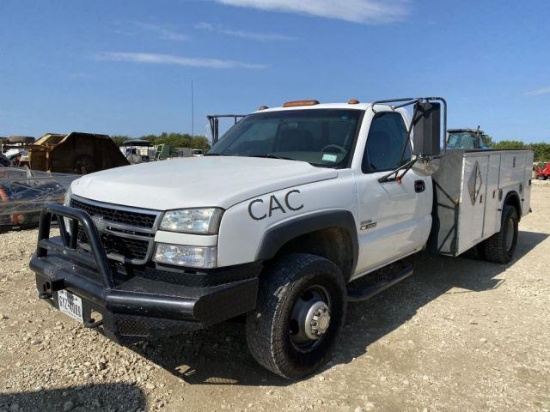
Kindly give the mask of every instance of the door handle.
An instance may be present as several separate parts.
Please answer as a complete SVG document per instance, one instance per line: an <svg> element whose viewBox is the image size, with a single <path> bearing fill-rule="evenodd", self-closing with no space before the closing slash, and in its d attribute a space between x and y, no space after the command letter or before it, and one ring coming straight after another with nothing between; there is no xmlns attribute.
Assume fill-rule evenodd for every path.
<svg viewBox="0 0 550 412"><path fill-rule="evenodd" d="M424 191L425 189L425 182L422 180L418 180L414 182L414 189L416 193L420 193Z"/></svg>

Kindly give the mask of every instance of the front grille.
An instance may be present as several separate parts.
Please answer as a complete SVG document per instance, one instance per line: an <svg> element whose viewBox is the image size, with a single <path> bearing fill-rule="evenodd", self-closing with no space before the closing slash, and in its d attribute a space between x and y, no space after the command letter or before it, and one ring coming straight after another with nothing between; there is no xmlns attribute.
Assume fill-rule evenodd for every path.
<svg viewBox="0 0 550 412"><path fill-rule="evenodd" d="M85 203L73 198L71 201L71 207L85 211L93 217L101 217L106 221L114 223L151 229L154 225L157 215L154 213L147 213L134 211L130 211L126 209L118 209L110 208L94 204Z"/></svg>
<svg viewBox="0 0 550 412"><path fill-rule="evenodd" d="M152 250L155 223L159 213L154 211L130 210L130 208L101 204L73 198L71 202L71 207L86 211L95 221L106 253L110 258L121 261L140 265L146 263ZM77 240L83 245L87 246L89 242L82 227L78 227Z"/></svg>
<svg viewBox="0 0 550 412"><path fill-rule="evenodd" d="M107 234L102 236L102 240L107 254L112 253L121 255L131 259L145 259L147 255L149 244L149 240L143 240L129 239Z"/></svg>
<svg viewBox="0 0 550 412"><path fill-rule="evenodd" d="M138 260L146 260L150 242L150 238L138 239L130 239L107 233L101 233L101 239L106 253L119 255L131 260L137 259ZM88 244L89 243L82 227L79 226L77 235L78 241L84 244Z"/></svg>

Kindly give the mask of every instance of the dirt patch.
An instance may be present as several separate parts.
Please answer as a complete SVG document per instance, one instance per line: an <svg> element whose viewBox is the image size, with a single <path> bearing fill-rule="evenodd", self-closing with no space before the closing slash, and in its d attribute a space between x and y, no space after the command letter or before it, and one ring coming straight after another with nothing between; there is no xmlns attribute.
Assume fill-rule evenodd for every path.
<svg viewBox="0 0 550 412"><path fill-rule="evenodd" d="M280 379L259 367L248 353L242 322L226 323L205 331L157 342L121 347L95 332L84 328L38 299L28 262L36 242L37 230L0 233L0 411L285 411L550 411L550 279L547 272L550 262L550 184L535 182L532 193L532 214L521 221L517 257L508 265L491 264L473 257L451 258L429 255L420 255L414 276L367 302L349 305L347 322L329 366L310 378L294 383Z"/></svg>

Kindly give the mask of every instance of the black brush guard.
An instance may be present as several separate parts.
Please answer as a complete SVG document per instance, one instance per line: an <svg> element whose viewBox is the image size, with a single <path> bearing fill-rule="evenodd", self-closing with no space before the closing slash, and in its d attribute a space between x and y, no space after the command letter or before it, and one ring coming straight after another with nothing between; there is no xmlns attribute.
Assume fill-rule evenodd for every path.
<svg viewBox="0 0 550 412"><path fill-rule="evenodd" d="M255 307L260 266L220 269L202 274L202 276L236 280L210 286L193 286L171 283L138 276L130 276L124 282L115 277L118 269L108 258L101 241L101 237L89 214L84 211L56 204L45 205L41 214L37 249L30 262L30 268L35 272L37 289L41 299L45 299L57 307L57 291L66 290L80 297L83 303L84 325L88 327L102 326L103 333L116 340L128 340L159 337L206 327L248 312ZM88 239L89 251L79 247L77 236L79 225ZM50 238L52 216L57 216L60 233L59 237ZM100 315L101 320L92 318L92 312ZM233 272L242 274L234 277Z"/></svg>

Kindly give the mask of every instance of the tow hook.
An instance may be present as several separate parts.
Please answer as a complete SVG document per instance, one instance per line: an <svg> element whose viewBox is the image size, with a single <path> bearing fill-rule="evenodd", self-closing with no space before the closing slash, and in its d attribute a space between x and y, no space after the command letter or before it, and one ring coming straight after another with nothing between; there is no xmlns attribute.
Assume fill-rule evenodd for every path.
<svg viewBox="0 0 550 412"><path fill-rule="evenodd" d="M85 322L84 323L84 327L87 328L95 328L100 326L103 325L103 320L101 319L97 321L96 322L94 318L91 318Z"/></svg>
<svg viewBox="0 0 550 412"><path fill-rule="evenodd" d="M54 292L65 289L65 284L64 279L56 279L51 281L47 281L42 284L42 292L39 292L39 298L42 299L51 299L53 296L53 292Z"/></svg>

